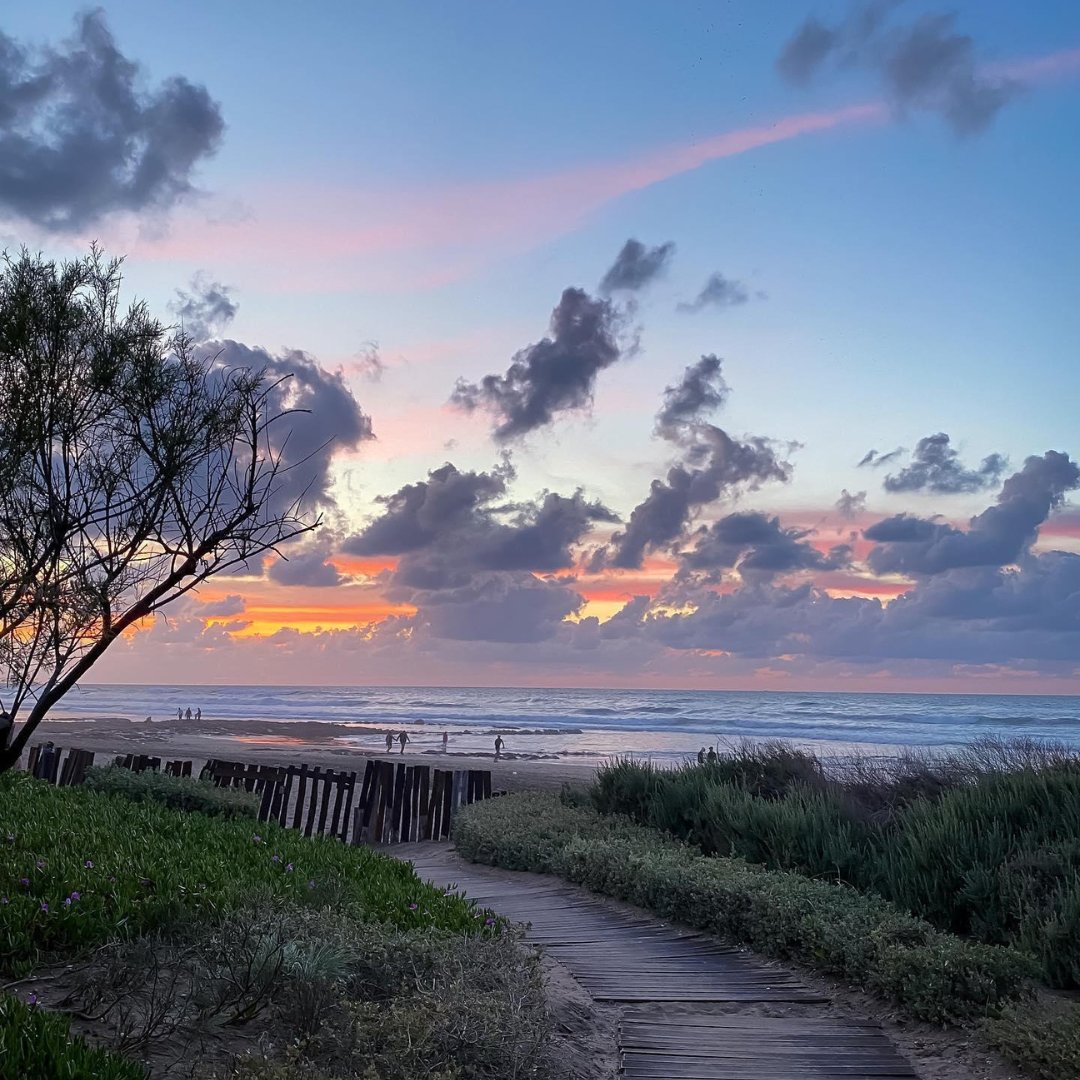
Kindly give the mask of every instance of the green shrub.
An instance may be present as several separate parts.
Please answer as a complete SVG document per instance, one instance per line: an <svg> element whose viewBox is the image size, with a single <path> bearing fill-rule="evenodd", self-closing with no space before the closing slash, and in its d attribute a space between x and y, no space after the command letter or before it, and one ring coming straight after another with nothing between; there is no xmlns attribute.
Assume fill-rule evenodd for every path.
<svg viewBox="0 0 1080 1080"><path fill-rule="evenodd" d="M829 771L815 757L779 743L736 745L715 761L669 769L622 759L600 769L592 791L594 805L603 813L620 813L701 848L704 854L741 857L753 862L845 883L884 896L937 926L991 944L1010 944L1037 957L1051 986L1080 987L1080 937L1075 930L1080 918L1080 758L1066 748L1027 740L982 739L950 755L908 754L896 759L857 758Z"/></svg>
<svg viewBox="0 0 1080 1080"><path fill-rule="evenodd" d="M1025 1074L1040 1080L1063 1080L1080 1077L1080 1005L1073 1002L1042 1001L1007 1006L985 1025L985 1034L991 1044L1005 1057L1019 1066Z"/></svg>
<svg viewBox="0 0 1080 1080"><path fill-rule="evenodd" d="M0 779L0 968L21 975L42 951L71 952L98 946L118 936L133 937L153 929L235 909L260 889L295 906L318 906L331 902L356 919L383 921L401 928L436 926L460 933L485 924L472 903L421 883L409 866L363 848L351 848L332 838L309 838L275 824L175 812L153 801L138 803L80 788L60 788L10 773Z"/></svg>
<svg viewBox="0 0 1080 1080"><path fill-rule="evenodd" d="M144 1080L146 1073L140 1065L112 1053L89 1046L84 1040L70 1037L68 1018L23 1003L11 995L0 995L0 1076L21 1080Z"/></svg>
<svg viewBox="0 0 1080 1080"><path fill-rule="evenodd" d="M90 768L87 773L85 786L90 790L121 796L133 802L153 801L180 811L198 811L212 816L257 818L260 805L260 797L243 789L220 788L210 782L183 777L176 777L148 771L139 773L116 766Z"/></svg>
<svg viewBox="0 0 1080 1080"><path fill-rule="evenodd" d="M736 858L706 858L697 850L621 818L565 806L546 795L518 795L461 809L455 820L455 842L465 858L507 867L554 873L598 891L652 910L658 914L748 945L773 956L789 958L839 976L896 1000L917 1018L954 1024L983 1016L997 1004L1023 993L1034 968L1028 959L1012 950L962 941L882 900L842 886L792 873L769 871Z"/></svg>

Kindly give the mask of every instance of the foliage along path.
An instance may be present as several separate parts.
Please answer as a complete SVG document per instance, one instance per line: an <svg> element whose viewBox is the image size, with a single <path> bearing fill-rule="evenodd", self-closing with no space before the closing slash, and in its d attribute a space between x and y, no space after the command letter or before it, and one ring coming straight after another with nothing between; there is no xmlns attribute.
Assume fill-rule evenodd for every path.
<svg viewBox="0 0 1080 1080"><path fill-rule="evenodd" d="M859 1024L823 1015L828 1000L806 987L790 972L711 938L596 898L580 888L544 876L499 870L466 863L442 845L397 846L393 853L412 862L420 876L442 887L453 883L468 896L515 921L529 924L528 938L565 966L594 999L620 1005L619 1052L623 1076L628 1080L878 1080L918 1077L876 1024Z"/></svg>

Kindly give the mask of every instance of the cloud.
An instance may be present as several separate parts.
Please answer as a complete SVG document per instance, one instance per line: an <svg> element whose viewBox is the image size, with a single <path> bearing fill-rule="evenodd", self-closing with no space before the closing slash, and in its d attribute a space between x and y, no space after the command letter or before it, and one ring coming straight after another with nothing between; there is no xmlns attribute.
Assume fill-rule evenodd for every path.
<svg viewBox="0 0 1080 1080"><path fill-rule="evenodd" d="M369 341L364 343L353 358L350 368L367 381L374 383L380 382L387 366L382 359L378 342Z"/></svg>
<svg viewBox="0 0 1080 1080"><path fill-rule="evenodd" d="M835 509L843 518L853 519L866 510L867 491L861 491L851 494L845 487L835 504Z"/></svg>
<svg viewBox="0 0 1080 1080"><path fill-rule="evenodd" d="M807 541L813 530L782 527L778 517L770 517L760 512L742 511L727 515L695 532L696 544L692 549L679 553L683 571L706 571L710 580L718 580L717 571L736 569L743 580L753 582L770 580L777 576L805 570L830 570L844 568L851 563L851 548L847 545L837 545L824 554Z"/></svg>
<svg viewBox="0 0 1080 1080"><path fill-rule="evenodd" d="M507 500L508 486L515 476L512 467L506 462L492 470L463 472L448 463L429 473L427 479L410 484L379 500L386 509L362 531L341 543L343 553L365 556L400 556L389 582L410 590L440 590L464 587L478 575L493 572L552 572L572 566L575 560L574 548L596 522L615 522L616 516L600 503L587 500L579 489L570 497L547 491L527 503Z"/></svg>
<svg viewBox="0 0 1080 1080"><path fill-rule="evenodd" d="M328 560L332 552L332 537L324 536L322 528L316 541L300 545L291 545L272 562L267 572L268 579L277 584L288 586L319 587L329 587L343 584L346 580Z"/></svg>
<svg viewBox="0 0 1080 1080"><path fill-rule="evenodd" d="M959 530L949 524L904 514L882 520L864 531L864 537L876 543L867 556L868 565L877 574L898 573L918 577L931 576L962 568L1011 566L1024 558L1037 538L1039 527L1063 500L1065 493L1080 486L1080 467L1065 454L1049 450L1041 457L1029 457L1021 469L1006 480L995 504L970 520L968 530Z"/></svg>
<svg viewBox="0 0 1080 1080"><path fill-rule="evenodd" d="M100 9L76 17L75 34L58 48L31 49L0 32L0 209L49 230L68 231L87 226L116 211L166 210L194 190L191 178L196 166L216 150L225 127L220 110L205 88L174 75L152 90L140 89L140 66L119 51Z"/></svg>
<svg viewBox="0 0 1080 1080"><path fill-rule="evenodd" d="M634 292L643 288L657 277L666 269L675 250L675 244L670 241L649 249L638 240L632 238L627 240L611 267L606 272L599 285L599 291L603 296L619 291Z"/></svg>
<svg viewBox="0 0 1080 1080"><path fill-rule="evenodd" d="M315 359L299 350L291 350L275 355L262 348L230 340L208 343L202 347L206 356L222 369L265 370L269 380L277 383L270 396L268 408L271 414L287 410L295 410L272 430L275 451L280 454L279 487L276 498L280 506L287 506L301 498L310 507L333 507L331 460L336 452L358 448L361 443L374 437L370 418L362 410L340 373L328 373Z"/></svg>
<svg viewBox="0 0 1080 1080"><path fill-rule="evenodd" d="M232 617L241 615L246 611L245 599L240 594L231 594L218 600L201 604L198 609L198 614L202 617Z"/></svg>
<svg viewBox="0 0 1080 1080"><path fill-rule="evenodd" d="M699 420L702 416L722 406L728 394L728 387L722 376L721 370L722 360L714 354L703 354L699 361L687 367L679 384L665 388L663 404L657 416L656 431L666 437L671 437L680 426Z"/></svg>
<svg viewBox="0 0 1080 1080"><path fill-rule="evenodd" d="M632 511L625 527L613 535L609 545L594 550L588 561L588 569L595 573L607 568L640 569L647 552L670 545L683 538L693 515L701 508L739 491L755 491L768 480L788 481L792 466L778 456L777 446L767 438L752 435L741 442L722 429L701 419L701 415L722 405L729 391L721 373L721 359L708 353L685 369L681 383L665 388L662 405L657 415L655 433L680 449L680 459L669 468L665 477L652 480L648 494Z"/></svg>
<svg viewBox="0 0 1080 1080"><path fill-rule="evenodd" d="M915 448L912 462L895 475L891 474L885 477L883 484L885 490L893 493L923 491L939 494L973 493L994 486L1007 466L1007 461L1002 455L994 453L983 459L978 469L966 469L960 461L958 452L951 446L949 436L943 432L920 439ZM875 464L881 464L880 458Z"/></svg>
<svg viewBox="0 0 1080 1080"><path fill-rule="evenodd" d="M709 277L695 299L689 302L681 302L676 306L679 311L687 313L696 313L707 307L717 307L721 308L738 306L747 302L750 298L748 290L742 282L726 278L719 272L714 272Z"/></svg>
<svg viewBox="0 0 1080 1080"><path fill-rule="evenodd" d="M619 338L623 317L609 300L594 298L580 288L566 288L551 317L551 335L517 352L504 375L485 375L478 385L459 379L451 398L452 403L469 411L485 407L499 420L492 433L500 442L514 439L552 423L559 412L587 409L591 405L596 378L601 371L617 361L624 354Z"/></svg>
<svg viewBox="0 0 1080 1080"><path fill-rule="evenodd" d="M904 451L904 447L898 447L893 450L885 453L880 453L874 449L869 450L857 464L857 467L867 467L878 468L896 460Z"/></svg>
<svg viewBox="0 0 1080 1080"><path fill-rule="evenodd" d="M176 289L177 298L168 304L168 308L180 321L183 330L194 342L204 342L219 336L235 316L239 306L232 297L230 287L209 279L200 271L191 279L190 291Z"/></svg>
<svg viewBox="0 0 1080 1080"><path fill-rule="evenodd" d="M836 69L859 68L870 71L879 79L895 111L901 115L913 110L938 113L958 136L975 134L985 129L1001 109L1018 94L1019 84L1008 77L986 73L977 66L973 38L956 32L954 15L924 14L908 25L889 26L889 15L899 4L894 0L880 0L855 6L847 18L831 27L811 16L787 43L776 62L780 74L794 85L807 86L827 65Z"/></svg>

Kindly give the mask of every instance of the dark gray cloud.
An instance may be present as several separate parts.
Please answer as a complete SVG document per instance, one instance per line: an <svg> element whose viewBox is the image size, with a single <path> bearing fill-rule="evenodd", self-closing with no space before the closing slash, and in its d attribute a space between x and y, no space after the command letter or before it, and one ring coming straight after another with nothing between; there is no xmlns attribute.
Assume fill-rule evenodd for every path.
<svg viewBox="0 0 1080 1080"><path fill-rule="evenodd" d="M177 298L168 304L168 309L179 319L183 332L196 342L203 342L219 337L238 312L238 305L232 297L230 287L208 279L203 273L197 273L191 280L190 291L176 289Z"/></svg>
<svg viewBox="0 0 1080 1080"><path fill-rule="evenodd" d="M869 450L857 464L857 467L864 467L879 468L894 461L904 453L904 447L898 447L891 451L880 453L874 449Z"/></svg>
<svg viewBox="0 0 1080 1080"><path fill-rule="evenodd" d="M852 493L845 488L835 503L835 508L840 515L846 518L854 518L864 511L866 507L867 491Z"/></svg>
<svg viewBox="0 0 1080 1080"><path fill-rule="evenodd" d="M268 578L275 583L288 586L317 587L337 586L347 581L328 560L331 553L331 540L323 537L321 529L319 539L302 546L292 545L272 563L267 573Z"/></svg>
<svg viewBox="0 0 1080 1080"><path fill-rule="evenodd" d="M1080 487L1080 468L1064 453L1048 451L1041 457L1029 457L1021 469L1006 480L995 504L970 520L968 530L960 530L946 523L905 515L885 519L864 531L864 537L877 543L867 556L868 565L876 574L897 573L919 577L935 575L962 568L983 567L1005 567L1016 563L1027 555L1038 534L1038 528L1069 491Z"/></svg>
<svg viewBox="0 0 1080 1080"><path fill-rule="evenodd" d="M698 421L704 415L720 407L726 399L729 389L722 376L722 360L713 354L705 354L695 363L686 368L682 380L676 385L665 388L662 406L657 416L657 432L669 438L678 426Z"/></svg>
<svg viewBox="0 0 1080 1080"><path fill-rule="evenodd" d="M889 25L889 15L899 4L893 0L855 5L847 18L832 26L810 17L786 44L777 61L778 70L790 83L806 85L825 68L862 68L876 75L895 110L902 114L916 109L941 115L957 135L970 135L985 129L1004 105L1015 97L1020 87L1013 81L980 73L972 38L956 32L954 15L926 13L907 25Z"/></svg>
<svg viewBox="0 0 1080 1080"><path fill-rule="evenodd" d="M787 482L791 474L791 465L779 457L775 445L763 437L751 437L744 441L735 440L728 433L712 424L697 424L683 436L684 458L669 469L665 478L653 480L647 497L634 508L624 529L613 536L610 548L598 550L591 559L590 569L597 571L606 566L628 569L641 567L646 552L668 545L682 537L695 511L737 491L752 491L769 481Z"/></svg>
<svg viewBox="0 0 1080 1080"><path fill-rule="evenodd" d="M374 438L370 418L364 413L340 374L327 372L310 356L296 349L275 355L264 349L228 340L204 345L203 350L222 369L265 370L269 380L277 383L268 402L269 411L297 410L273 428L274 448L282 456L277 498L283 506L301 498L310 506L333 506L331 460L336 452L357 448L363 441Z"/></svg>
<svg viewBox="0 0 1080 1080"><path fill-rule="evenodd" d="M750 511L731 513L696 532L696 546L679 554L682 571L704 571L709 579L715 579L718 571L737 569L742 580L753 582L770 580L775 576L813 569L823 570L840 569L851 562L851 548L847 545L836 545L824 554L806 539L812 535L812 530L782 526L778 517Z"/></svg>
<svg viewBox="0 0 1080 1080"><path fill-rule="evenodd" d="M599 291L604 296L618 291L635 292L645 287L665 270L675 250L675 244L670 241L649 249L638 240L631 238L625 244L600 282Z"/></svg>
<svg viewBox="0 0 1080 1080"><path fill-rule="evenodd" d="M507 463L489 472L462 472L450 463L430 472L427 479L410 484L379 500L387 509L358 534L343 541L342 551L365 556L399 556L399 563L390 578L391 585L417 590L442 590L466 587L477 575L494 572L526 572L549 573L569 567L575 562L574 548L596 522L615 522L616 516L602 504L587 500L580 490L569 497L546 491L531 502L507 502L506 493L514 472Z"/></svg>
<svg viewBox="0 0 1080 1080"><path fill-rule="evenodd" d="M0 210L48 229L64 232L94 223L110 212L166 209L193 191L192 175L197 165L216 150L224 129L221 111L206 89L176 75L149 91L140 87L140 66L119 51L100 9L76 17L75 35L57 48L31 49L0 32Z"/></svg>
<svg viewBox="0 0 1080 1080"><path fill-rule="evenodd" d="M500 442L516 438L551 423L558 413L589 408L598 373L618 360L623 353L619 338L623 318L609 300L595 298L579 288L566 288L551 317L551 335L517 352L505 374L484 376L478 385L459 379L451 398L453 404L470 411L480 407L490 410L499 421L492 433Z"/></svg>
<svg viewBox="0 0 1080 1080"><path fill-rule="evenodd" d="M730 307L742 305L750 299L749 291L742 282L724 277L720 272L714 272L709 277L700 291L693 301L678 303L677 308L680 312L695 313L707 307Z"/></svg>
<svg viewBox="0 0 1080 1080"><path fill-rule="evenodd" d="M1007 466L1007 461L1002 455L995 453L985 457L977 469L964 468L958 453L950 444L950 437L943 432L920 439L915 448L911 462L898 473L886 475L883 484L885 490L893 493L922 491L938 494L972 493L995 486Z"/></svg>

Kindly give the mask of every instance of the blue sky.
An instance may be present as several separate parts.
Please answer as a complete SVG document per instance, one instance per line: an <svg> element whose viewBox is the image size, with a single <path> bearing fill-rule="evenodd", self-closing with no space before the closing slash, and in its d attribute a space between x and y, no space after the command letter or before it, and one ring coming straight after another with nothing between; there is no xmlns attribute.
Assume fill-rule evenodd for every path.
<svg viewBox="0 0 1080 1080"><path fill-rule="evenodd" d="M551 194L543 179L623 166L724 134L883 99L880 74L871 63L825 71L808 87L793 86L778 75L776 57L809 16L838 24L852 8L847 3L743 2L721 4L597 3L327 3L303 6L108 3L103 14L121 52L141 65L146 86L178 73L209 90L227 123L221 146L192 173L204 195L159 213L105 216L68 234L41 230L11 214L0 221L3 239L72 255L92 237L130 256L127 281L159 311L197 270L228 285L240 307L227 335L268 349L301 348L332 370L375 341L387 369L378 384L349 373L349 384L382 440L340 460L340 507L355 527L378 509L370 500L420 478L448 457L461 469L488 469L500 455L482 414L464 416L444 408L455 380L503 371L515 351L540 338L565 286L593 289L627 238L677 245L668 271L636 299L641 348L596 379L592 411L567 414L513 448L519 495L582 486L625 518L673 455L651 432L661 392L704 352L721 355L731 395L722 415L725 430L793 442L794 479L753 494L753 508L807 523L829 511L842 488L867 491L867 508L881 516L904 510L961 522L987 505L994 493L888 495L876 474L855 466L867 449L912 448L920 437L945 431L968 464L998 451L1016 465L1049 449L1077 452L1080 314L1076 299L1080 174L1080 58L1080 6L1062 1L1023 5L997 0L952 4L956 32L971 36L981 72L1062 56L1052 71L1037 72L979 133L958 138L934 109L846 124L724 157L614 197ZM43 1L4 12L0 31L29 46L69 36L78 7ZM689 315L677 310L716 271L745 284L750 301ZM906 27L940 7L914 2L898 4L891 18ZM391 240L362 239L389 223Z"/></svg>

